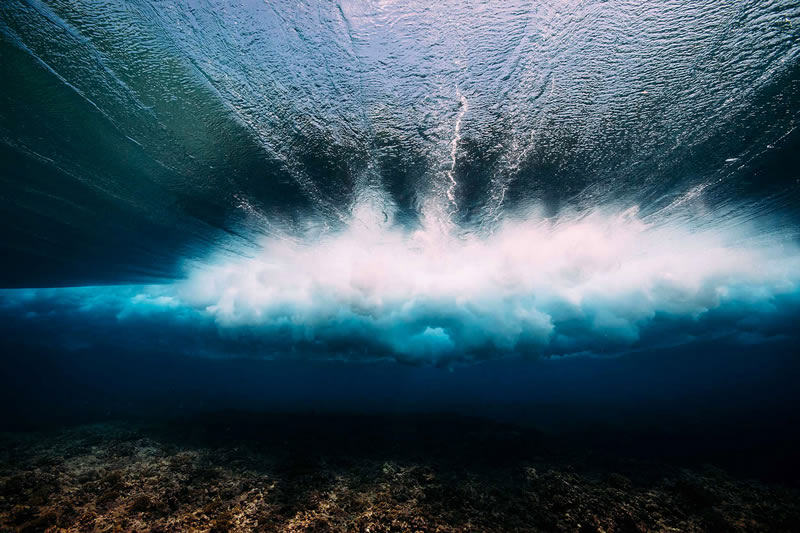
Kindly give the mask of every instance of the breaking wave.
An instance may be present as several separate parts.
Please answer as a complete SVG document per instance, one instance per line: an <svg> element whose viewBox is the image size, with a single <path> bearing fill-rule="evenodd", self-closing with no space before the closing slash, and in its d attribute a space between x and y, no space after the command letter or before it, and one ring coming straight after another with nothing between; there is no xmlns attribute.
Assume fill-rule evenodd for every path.
<svg viewBox="0 0 800 533"><path fill-rule="evenodd" d="M791 238L751 234L740 224L727 227L718 223L694 228L687 222L647 223L632 209L621 212L599 211L556 220L540 217L508 221L486 235L419 229L414 231L356 220L342 231L295 237L288 235L265 238L257 252L246 255L219 254L188 268L186 279L169 285L16 291L4 293L3 313L25 317L29 324L57 319L84 325L68 329L72 342L96 342L98 331L108 331L106 341L113 342L126 327L148 321L148 343L215 356L244 353L251 356L373 359L390 358L412 363L447 364L507 356L531 357L578 354L609 355L723 335L749 342L766 337L792 334L787 313L800 303L800 251ZM39 318L36 308L50 309Z"/></svg>
<svg viewBox="0 0 800 533"><path fill-rule="evenodd" d="M111 3L14 0L0 3L0 76L12 82L0 84L0 211L5 215L0 230L0 324L5 334L64 347L125 344L212 356L243 355L276 358L394 359L413 363L445 365L490 358L608 355L723 336L743 342L793 334L792 321L798 314L800 200L800 49L797 1L648 3L567 1L541 5L524 2L243 2L234 6L219 0Z"/></svg>

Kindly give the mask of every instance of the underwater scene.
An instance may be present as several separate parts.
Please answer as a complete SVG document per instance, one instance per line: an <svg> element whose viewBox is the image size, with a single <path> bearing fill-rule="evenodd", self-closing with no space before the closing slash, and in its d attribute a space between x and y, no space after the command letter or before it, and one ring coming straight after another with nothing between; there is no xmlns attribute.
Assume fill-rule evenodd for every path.
<svg viewBox="0 0 800 533"><path fill-rule="evenodd" d="M21 532L631 532L800 531L800 4L795 0L503 0L2 0L0 15L0 531Z"/></svg>

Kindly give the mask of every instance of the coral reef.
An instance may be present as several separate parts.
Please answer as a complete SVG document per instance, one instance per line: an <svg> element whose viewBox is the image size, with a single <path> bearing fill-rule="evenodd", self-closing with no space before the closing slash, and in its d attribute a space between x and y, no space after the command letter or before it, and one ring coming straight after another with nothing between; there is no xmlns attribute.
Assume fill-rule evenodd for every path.
<svg viewBox="0 0 800 533"><path fill-rule="evenodd" d="M587 453L565 452L534 431L475 419L448 417L393 417L279 416L222 414L163 423L113 422L31 432L4 433L0 440L0 530L7 531L366 531L372 532L543 531L619 532L654 531L796 531L800 525L800 495L795 488L738 478L710 465L689 467L639 459L600 460Z"/></svg>

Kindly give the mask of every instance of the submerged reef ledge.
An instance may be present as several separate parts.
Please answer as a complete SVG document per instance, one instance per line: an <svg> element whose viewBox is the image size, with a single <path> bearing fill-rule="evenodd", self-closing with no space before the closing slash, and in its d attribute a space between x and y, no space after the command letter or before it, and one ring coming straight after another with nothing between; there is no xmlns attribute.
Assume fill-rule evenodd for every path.
<svg viewBox="0 0 800 533"><path fill-rule="evenodd" d="M595 532L678 531L797 531L800 526L800 492L789 484L746 480L707 464L680 465L674 462L566 450L531 429L472 418L433 416L393 416L263 415L223 413L155 423L123 421L0 434L0 531L431 531L570 531Z"/></svg>

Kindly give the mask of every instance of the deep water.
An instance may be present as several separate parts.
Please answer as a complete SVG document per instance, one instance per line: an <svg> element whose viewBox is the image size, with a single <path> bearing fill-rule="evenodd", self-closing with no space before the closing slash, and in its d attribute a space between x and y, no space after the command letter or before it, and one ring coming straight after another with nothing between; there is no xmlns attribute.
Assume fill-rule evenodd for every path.
<svg viewBox="0 0 800 533"><path fill-rule="evenodd" d="M800 473L796 450L800 442L798 430L797 344L778 341L765 345L747 346L725 339L610 359L508 360L483 363L451 370L383 362L269 361L249 359L203 359L166 352L121 349L111 346L77 349L66 354L24 345L11 345L1 368L8 382L2 393L2 413L6 430L44 429L79 423L120 420L169 420L217 413L221 411L328 417L344 414L382 416L435 415L482 417L542 431L564 447L607 453L614 457L643 457L721 465L743 474L795 484Z"/></svg>
<svg viewBox="0 0 800 533"><path fill-rule="evenodd" d="M0 3L0 431L0 529L139 527L247 530L260 520L276 530L311 529L311 514L335 531L371 527L465 530L635 530L793 529L799 513L790 503L800 474L800 71L800 7L796 1L545 2L271 1L8 0ZM211 466L248 496L198 496ZM501 522L490 521L496 494L510 495ZM329 516L320 510L323 488L341 497ZM159 468L158 486L138 486L141 472ZM183 450L193 458L191 475L182 470ZM310 472L322 477L317 486L297 480ZM54 479L40 467L49 461L61 469ZM447 464L448 440L462 445ZM299 449L286 468L285 447Z"/></svg>

